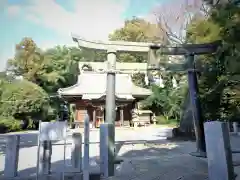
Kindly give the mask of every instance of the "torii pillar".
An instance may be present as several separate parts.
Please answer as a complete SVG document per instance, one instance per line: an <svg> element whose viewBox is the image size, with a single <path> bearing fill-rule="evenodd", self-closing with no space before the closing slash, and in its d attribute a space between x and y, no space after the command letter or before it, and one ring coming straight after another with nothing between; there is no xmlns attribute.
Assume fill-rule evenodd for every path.
<svg viewBox="0 0 240 180"><path fill-rule="evenodd" d="M206 157L206 149L204 133L204 124L203 126L204 121L201 109L200 101L198 95L197 71L195 67L195 58L194 60L195 55L199 55L214 54L217 50L220 45L221 45L220 41L215 41L215 42L203 44L186 44L175 46L164 46L154 45L150 47L151 51L150 64L157 66L158 65L157 56L157 51L163 55L170 55L185 56L186 60L185 64L170 64L166 63L163 65L167 66L167 70L175 72L180 71L187 71L190 97L192 116L196 139L196 147L197 151L189 154L198 157Z"/></svg>
<svg viewBox="0 0 240 180"><path fill-rule="evenodd" d="M100 167L101 175L105 178L110 176L114 176L114 165L116 161L115 156L115 120L116 114L115 110L116 106L115 97L115 87L116 65L116 54L120 52L135 52L148 53L150 45L154 45L151 43L140 43L132 42L110 41L103 42L99 41L89 41L82 38L76 35L72 35L73 41L78 43L78 46L81 48L97 50L106 51L107 53L108 68L107 73L106 101L106 116L105 123L100 126L100 155L101 163Z"/></svg>

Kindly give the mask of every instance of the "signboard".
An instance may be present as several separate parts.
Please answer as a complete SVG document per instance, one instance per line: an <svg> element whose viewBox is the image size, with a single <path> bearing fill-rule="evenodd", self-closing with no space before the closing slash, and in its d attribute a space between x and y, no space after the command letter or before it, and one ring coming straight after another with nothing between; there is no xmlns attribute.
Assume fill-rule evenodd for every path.
<svg viewBox="0 0 240 180"><path fill-rule="evenodd" d="M47 141L59 141L64 140L64 154L63 152L64 160L64 168L65 170L66 151L66 147L67 129L67 121L59 121L55 122L40 122L39 125L38 145L37 156L37 165L36 180L40 179L39 178L39 173L41 173L42 173L42 168L41 169L41 171L39 172L39 167L43 167L46 167L46 163L51 163L51 159L50 161L43 160L44 158L42 157L47 156L45 155L48 154L43 152L47 150L46 147L44 150L44 144L43 146L43 150L42 152L43 154L40 156L40 146L42 143L40 142ZM62 176L62 180L64 180L65 173L63 170ZM40 162L40 157L43 159ZM41 166L40 165L39 163L41 163Z"/></svg>
<svg viewBox="0 0 240 180"><path fill-rule="evenodd" d="M54 141L65 140L67 135L67 125L66 121L59 122L59 121L57 122L42 122L40 123L39 134L39 141Z"/></svg>

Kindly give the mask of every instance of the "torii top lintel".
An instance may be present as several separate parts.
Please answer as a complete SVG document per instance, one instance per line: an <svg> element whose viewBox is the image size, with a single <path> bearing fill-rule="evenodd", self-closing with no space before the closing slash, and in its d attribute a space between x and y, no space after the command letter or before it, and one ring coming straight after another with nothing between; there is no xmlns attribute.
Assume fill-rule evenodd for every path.
<svg viewBox="0 0 240 180"><path fill-rule="evenodd" d="M200 44L184 44L173 46L168 46L154 45L150 45L150 49L154 51L160 50L160 52L158 53L165 55L187 55L189 54L196 55L211 54L216 52L218 48L221 44L221 41L215 41L215 42Z"/></svg>
<svg viewBox="0 0 240 180"><path fill-rule="evenodd" d="M212 43L198 44L183 44L175 46L164 46L160 44L152 43L140 42L136 42L114 41L93 41L87 40L77 35L72 34L72 37L73 41L78 43L79 47L85 48L87 49L102 50L106 51L110 50L114 50L117 52L139 52L148 53L150 49L151 50L155 51L160 50L161 55L162 54L169 55L183 55L192 54L196 55L207 54L211 54L217 51L218 47L222 44L221 43L220 41L210 42Z"/></svg>
<svg viewBox="0 0 240 180"><path fill-rule="evenodd" d="M115 41L90 41L83 38L77 35L72 34L73 41L78 43L79 47L82 47L88 49L102 50L106 50L106 51L110 49L112 50L113 49L118 52L141 52L145 53L149 52L149 47L152 46L160 46L160 45L152 43L138 42L133 42Z"/></svg>

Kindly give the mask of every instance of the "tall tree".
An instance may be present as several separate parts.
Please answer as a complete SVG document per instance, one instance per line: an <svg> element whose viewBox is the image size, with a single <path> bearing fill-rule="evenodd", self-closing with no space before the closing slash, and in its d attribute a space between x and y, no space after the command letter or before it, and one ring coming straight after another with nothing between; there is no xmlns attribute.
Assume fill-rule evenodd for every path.
<svg viewBox="0 0 240 180"><path fill-rule="evenodd" d="M128 20L125 21L124 27L117 29L111 34L109 35L109 39L113 41L122 41L141 42L150 42L163 43L167 43L167 41L157 24L152 23L140 18L134 17L132 19ZM131 62L146 63L147 61L148 55L145 53L123 53L119 55L118 60L121 62ZM140 73L137 73L133 75L133 82L137 85L144 87L144 75Z"/></svg>
<svg viewBox="0 0 240 180"><path fill-rule="evenodd" d="M80 54L77 50L73 48L69 48L65 46L56 46L56 47L48 49L44 52L44 55L46 62L44 69L44 73L48 75L44 76L43 77L41 86L48 92L54 93L55 92L60 88L62 88L70 86L76 83L79 72L78 69L78 64L79 60L81 60Z"/></svg>
<svg viewBox="0 0 240 180"><path fill-rule="evenodd" d="M30 38L25 37L27 38L23 38L21 42L16 45L15 51L15 55L13 59L9 59L8 62L8 71L12 71L16 76L23 76L25 79L38 84L39 79L42 75L44 71L45 60L43 55L41 51L37 46L35 42Z"/></svg>
<svg viewBox="0 0 240 180"><path fill-rule="evenodd" d="M61 47L62 46L57 46L53 48L47 49L46 51L42 51L31 38L23 38L21 42L16 45L16 49L14 58L8 60L8 71L12 72L16 76L21 76L25 79L32 82L37 84L49 93L56 93L58 88L66 87L72 85L77 82L78 70L78 63L81 59L81 52L75 48L69 48L65 46Z"/></svg>
<svg viewBox="0 0 240 180"><path fill-rule="evenodd" d="M109 39L112 40L132 41L133 42L160 42L162 43L164 39L163 34L161 34L161 30L158 26L158 25L147 21L143 19L134 17L134 18L125 21L124 27L116 30L111 34L109 35Z"/></svg>
<svg viewBox="0 0 240 180"><path fill-rule="evenodd" d="M240 65L240 48L239 44L240 40L239 36L240 16L240 9L233 0L232 2L221 4L223 3L211 5L211 8L208 19L197 21L191 24L188 30L188 41L195 43L205 43L217 40L222 40L222 45L215 56L203 56L198 59L205 66L209 67L209 72L202 73L200 80L200 87L202 98L204 105L205 115L207 119L213 119L236 120L240 113L240 103L239 99L240 95L240 83L239 79Z"/></svg>
<svg viewBox="0 0 240 180"><path fill-rule="evenodd" d="M77 82L78 72L78 63L82 58L82 52L76 48L72 48L64 46L58 46L42 51L31 38L23 38L21 42L16 45L16 50L14 58L8 61L8 71L13 73L16 76L22 76L26 80L30 81L40 86L49 94L56 94L58 89L70 86ZM56 118L59 105L59 99L51 99L50 103L52 111L52 119Z"/></svg>
<svg viewBox="0 0 240 180"><path fill-rule="evenodd" d="M192 22L201 19L205 19L206 14L207 16L208 9L205 4L202 0L178 0L178 6L175 5L176 2L168 2L162 3L153 10L153 14L155 15L157 22L165 35L168 39L170 45L176 45L183 44L187 43L186 35L187 29ZM189 95L189 91L184 94L186 98L181 98L182 102L178 105L181 105L181 118L179 130L190 135L192 135L191 131L193 130L192 117L192 112L188 110L191 109L191 105ZM175 61L170 63L179 63L184 59L177 56ZM186 86L186 81L185 84Z"/></svg>
<svg viewBox="0 0 240 180"><path fill-rule="evenodd" d="M109 39L113 41L122 41L143 42L150 42L167 43L167 41L157 24L152 23L147 21L143 19L134 17L134 18L125 21L124 27L121 28L116 30L111 34L109 35ZM119 56L119 61L126 62L146 62L147 58L147 54L134 53L128 54L130 53L124 53Z"/></svg>

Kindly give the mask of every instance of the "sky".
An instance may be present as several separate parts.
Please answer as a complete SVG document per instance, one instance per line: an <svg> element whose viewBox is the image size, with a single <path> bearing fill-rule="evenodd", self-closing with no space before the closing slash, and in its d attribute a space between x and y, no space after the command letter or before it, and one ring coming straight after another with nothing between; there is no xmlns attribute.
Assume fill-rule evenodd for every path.
<svg viewBox="0 0 240 180"><path fill-rule="evenodd" d="M107 39L109 34L118 28L123 27L124 20L134 16L139 17L148 17L148 16L153 8L163 2L165 0L0 0L0 25L1 23L0 32L0 71L4 69L8 58L13 57L15 45L24 37L32 37L39 47L44 49L58 45L77 45L72 42L71 33L77 34L87 39L102 40Z"/></svg>

